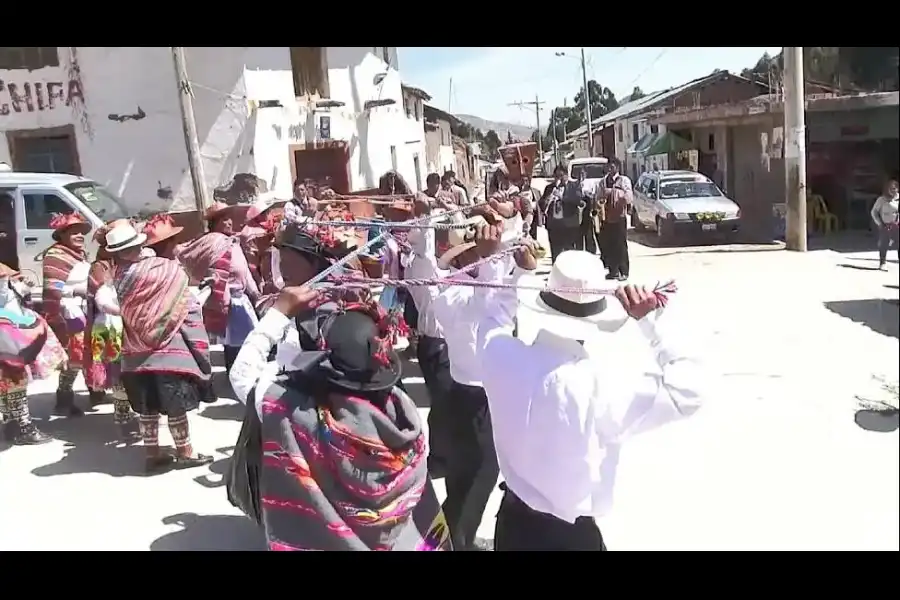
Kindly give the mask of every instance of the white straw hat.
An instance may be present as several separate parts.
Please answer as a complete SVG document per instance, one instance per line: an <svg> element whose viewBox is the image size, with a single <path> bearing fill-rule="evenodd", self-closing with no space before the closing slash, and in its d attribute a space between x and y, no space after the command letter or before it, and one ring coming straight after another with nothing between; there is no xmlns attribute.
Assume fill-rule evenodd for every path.
<svg viewBox="0 0 900 600"><path fill-rule="evenodd" d="M147 240L147 236L143 233L139 233L129 221L118 225L110 230L105 236L106 242L106 251L112 253L118 252L126 249L141 245Z"/></svg>

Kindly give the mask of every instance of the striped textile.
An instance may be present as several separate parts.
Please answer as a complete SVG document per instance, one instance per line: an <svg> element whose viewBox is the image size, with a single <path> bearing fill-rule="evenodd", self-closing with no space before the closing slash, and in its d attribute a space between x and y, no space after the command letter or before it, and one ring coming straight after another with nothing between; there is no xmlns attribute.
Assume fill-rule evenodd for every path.
<svg viewBox="0 0 900 600"><path fill-rule="evenodd" d="M207 378L211 372L208 337L202 323L199 306L190 293L188 276L176 260L153 257L115 269L114 282L119 300L124 324L123 356L122 371L179 374Z"/></svg>
<svg viewBox="0 0 900 600"><path fill-rule="evenodd" d="M214 280L211 285L211 293L203 308L203 320L208 333L224 338L227 328L227 318L230 301L229 281L231 268L231 254L235 246L233 239L221 233L210 232L180 247L177 256L190 277L192 283L197 283L208 277L212 276Z"/></svg>
<svg viewBox="0 0 900 600"><path fill-rule="evenodd" d="M43 311L48 323L60 339L69 339L66 323L61 304L64 287L73 268L79 263L87 260L86 254L82 251L77 251L59 243L55 243L43 253L43 291L42 295Z"/></svg>

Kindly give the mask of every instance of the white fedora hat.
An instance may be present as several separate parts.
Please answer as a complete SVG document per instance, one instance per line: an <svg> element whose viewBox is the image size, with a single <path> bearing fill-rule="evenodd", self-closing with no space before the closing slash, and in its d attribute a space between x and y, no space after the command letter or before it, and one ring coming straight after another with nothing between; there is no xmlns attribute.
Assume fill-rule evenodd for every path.
<svg viewBox="0 0 900 600"><path fill-rule="evenodd" d="M605 270L601 260L592 253L574 250L561 253L557 258L550 272L545 291L533 290L520 290L518 296L521 307L536 314L539 328L569 339L584 340L593 334L615 332L622 328L630 318L619 301L609 293L600 294L596 291L612 292L619 284L605 279ZM555 289L565 289L566 291L551 291Z"/></svg>
<svg viewBox="0 0 900 600"><path fill-rule="evenodd" d="M138 232L131 223L123 223L111 229L105 236L106 242L106 250L111 253L118 252L130 248L142 245L147 239L146 234Z"/></svg>

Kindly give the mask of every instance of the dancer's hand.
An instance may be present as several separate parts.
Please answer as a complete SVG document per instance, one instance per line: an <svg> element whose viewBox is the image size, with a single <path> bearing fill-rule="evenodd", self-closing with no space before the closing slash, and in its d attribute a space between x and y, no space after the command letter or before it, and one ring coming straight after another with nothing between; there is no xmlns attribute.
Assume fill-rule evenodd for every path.
<svg viewBox="0 0 900 600"><path fill-rule="evenodd" d="M475 243L476 241L476 249L481 257L486 257L495 254L499 251L503 229L502 225L496 224L481 224L476 232Z"/></svg>
<svg viewBox="0 0 900 600"><path fill-rule="evenodd" d="M416 195L413 205L413 215L416 217L420 217L428 215L431 213L430 199L422 193Z"/></svg>
<svg viewBox="0 0 900 600"><path fill-rule="evenodd" d="M490 199L487 205L503 218L511 218L515 216L517 211L516 203L507 197L501 197L495 196Z"/></svg>
<svg viewBox="0 0 900 600"><path fill-rule="evenodd" d="M321 295L319 290L310 288L303 286L292 286L282 289L275 303L274 308L284 315L290 318L295 317L305 311L315 308L320 303Z"/></svg>
<svg viewBox="0 0 900 600"><path fill-rule="evenodd" d="M533 271L538 267L537 258L533 240L526 240L520 248L515 251L514 256L517 266L524 270Z"/></svg>
<svg viewBox="0 0 900 600"><path fill-rule="evenodd" d="M618 288L615 294L616 298L621 302L627 314L636 320L640 320L659 307L659 302L657 297L654 293L643 286L626 285Z"/></svg>

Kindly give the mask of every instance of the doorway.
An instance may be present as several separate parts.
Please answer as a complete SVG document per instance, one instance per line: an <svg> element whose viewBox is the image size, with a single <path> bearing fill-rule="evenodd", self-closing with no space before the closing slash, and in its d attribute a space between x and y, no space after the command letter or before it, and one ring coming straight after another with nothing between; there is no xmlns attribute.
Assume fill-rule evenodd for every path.
<svg viewBox="0 0 900 600"><path fill-rule="evenodd" d="M418 153L413 155L414 170L416 181L416 191L423 191L420 160Z"/></svg>
<svg viewBox="0 0 900 600"><path fill-rule="evenodd" d="M294 180L312 180L318 185L329 185L337 194L349 194L351 190L349 168L349 152L346 146L336 146L320 148L311 148L304 146L290 146L292 174Z"/></svg>

